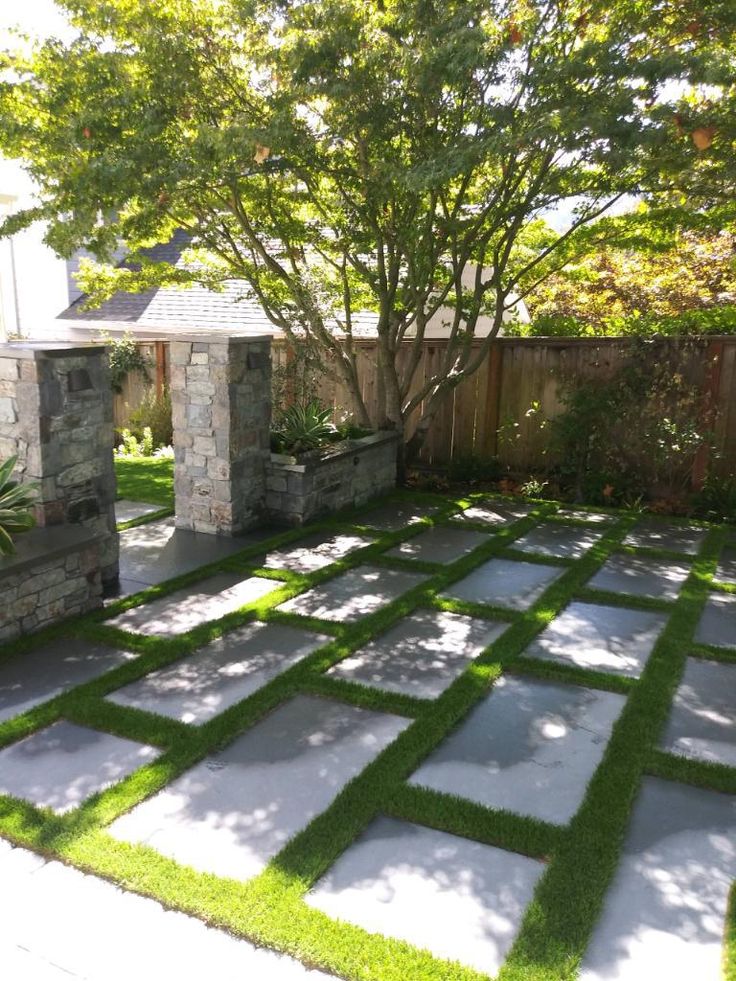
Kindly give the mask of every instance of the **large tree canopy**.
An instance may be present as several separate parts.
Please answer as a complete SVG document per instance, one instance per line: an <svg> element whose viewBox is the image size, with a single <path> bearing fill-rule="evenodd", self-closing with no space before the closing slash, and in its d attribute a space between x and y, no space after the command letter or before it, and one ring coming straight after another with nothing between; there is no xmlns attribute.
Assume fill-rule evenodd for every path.
<svg viewBox="0 0 736 981"><path fill-rule="evenodd" d="M62 256L85 246L105 262L122 240L133 254L180 228L190 231L199 261L186 270L144 263L138 271L89 270L84 284L98 300L116 289L196 280L214 287L225 278L245 279L275 326L318 345L351 392L364 422L368 421L357 380L353 330L356 312L370 309L377 315L379 364L383 394L379 423L403 429L411 412L419 415L414 445L422 439L445 393L481 364L507 307L584 248L627 231L633 220L604 218L628 194L647 195L653 216L673 216L683 204L725 215L733 189L736 5L727 0L185 0L61 0L79 32L72 42L49 41L27 54L6 57L0 92L0 144L6 153L24 158L41 191L39 207L5 222L5 234L41 217L49 222L47 240ZM416 378L426 324L440 310L451 335L444 360L434 376ZM563 204L572 209L569 227L556 233L538 219ZM492 317L492 332L482 343L471 344L479 317Z"/></svg>

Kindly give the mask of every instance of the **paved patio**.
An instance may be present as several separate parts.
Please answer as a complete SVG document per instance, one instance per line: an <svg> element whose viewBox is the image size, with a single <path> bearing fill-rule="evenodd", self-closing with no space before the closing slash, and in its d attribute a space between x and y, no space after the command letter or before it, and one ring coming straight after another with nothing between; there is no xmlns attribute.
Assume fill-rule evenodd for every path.
<svg viewBox="0 0 736 981"><path fill-rule="evenodd" d="M538 939L539 963L516 951L538 929L526 914L535 895L580 927L582 945L568 949L586 981L715 981L720 978L724 925L736 864L736 601L733 542L727 529L485 498L466 507L406 496L271 546L272 528L233 541L175 531L170 518L122 534L123 595L220 561L213 573L184 587L164 590L145 604L112 602L103 621L89 619L62 637L0 659L0 854L3 976L14 979L205 977L292 981L339 977L471 980L507 968L510 978L558 977ZM605 876L600 916L593 899L566 906L565 883L623 837L613 872L589 865L589 876ZM634 810L605 795L629 779ZM629 749L648 739L641 760Z"/></svg>

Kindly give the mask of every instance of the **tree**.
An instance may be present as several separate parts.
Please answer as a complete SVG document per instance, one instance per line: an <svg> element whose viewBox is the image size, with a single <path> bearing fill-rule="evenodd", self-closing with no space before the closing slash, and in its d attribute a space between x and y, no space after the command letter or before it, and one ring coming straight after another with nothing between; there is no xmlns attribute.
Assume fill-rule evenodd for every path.
<svg viewBox="0 0 736 981"><path fill-rule="evenodd" d="M610 248L599 249L552 275L527 298L534 325L519 327L520 334L570 333L605 334L653 332L668 323L675 327L681 320L691 331L698 318L679 316L700 311L724 313L733 321L736 304L736 235L730 232L697 232L691 230L678 233L669 247L653 250ZM702 317L704 327L726 321L726 317Z"/></svg>
<svg viewBox="0 0 736 981"><path fill-rule="evenodd" d="M4 223L6 235L40 217L50 222L46 240L63 256L83 245L104 262L122 240L134 256L140 248L168 238L177 227L192 233L196 263L184 270L144 262L137 271L88 267L83 284L97 301L116 290L198 281L214 288L227 277L245 279L272 322L294 338L317 344L352 395L361 421L396 428L406 437L408 454L419 447L446 393L482 364L507 308L582 249L619 233L628 219L599 220L624 196L644 191L667 206L685 185L712 210L724 204L716 186L732 164L735 7L727 0L424 0L104 0L61 0L79 32L72 43L47 42L30 55L8 56L0 97L0 140L5 152L25 159L42 192L39 206ZM355 313L369 309L377 316L378 360L383 396L379 418L370 421L360 391L355 352ZM425 327L435 314L446 318L450 335L444 360L433 377L417 378ZM565 201L575 205L568 229L553 234L539 218ZM492 317L490 336L472 344L479 317Z"/></svg>

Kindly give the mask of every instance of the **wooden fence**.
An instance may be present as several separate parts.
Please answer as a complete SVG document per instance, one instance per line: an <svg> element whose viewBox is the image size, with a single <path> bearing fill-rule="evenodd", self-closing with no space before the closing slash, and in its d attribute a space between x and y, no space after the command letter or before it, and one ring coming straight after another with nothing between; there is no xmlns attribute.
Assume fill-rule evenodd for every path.
<svg viewBox="0 0 736 981"><path fill-rule="evenodd" d="M532 471L551 462L545 451L549 433L539 425L540 418L552 418L561 411L560 392L565 380L608 380L632 356L634 341L627 338L501 338L494 342L487 359L480 369L451 393L437 415L421 453L422 462L439 467L454 459L496 457L518 471ZM701 458L697 466L725 473L736 473L736 336L697 338L669 338L648 342L645 357L675 363L680 375L703 394L701 410L715 433L716 451L710 461ZM124 392L115 399L116 426L124 425L130 409L139 404L146 389L163 384L167 373L166 342L151 343L145 352L153 365L148 382L134 376L125 385ZM380 394L375 342L365 340L356 345L361 393L370 413L379 405ZM338 412L353 412L352 400L345 387L324 375L319 383L319 398ZM417 387L438 369L447 342L432 340L425 343L415 382ZM285 341L275 340L273 347L274 368L286 365L291 357ZM408 344L399 358L409 355ZM538 411L528 411L536 403Z"/></svg>

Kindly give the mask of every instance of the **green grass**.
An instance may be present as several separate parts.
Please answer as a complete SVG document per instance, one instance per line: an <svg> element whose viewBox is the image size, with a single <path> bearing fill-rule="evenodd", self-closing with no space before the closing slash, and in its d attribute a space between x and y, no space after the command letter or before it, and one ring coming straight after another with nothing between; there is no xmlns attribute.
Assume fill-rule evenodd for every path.
<svg viewBox="0 0 736 981"><path fill-rule="evenodd" d="M0 726L1 747L61 717L160 747L162 756L62 818L9 797L0 797L0 833L16 843L59 858L251 940L272 946L354 981L479 981L479 973L435 958L404 943L334 921L303 903L304 894L378 814L384 813L546 860L546 867L509 957L499 976L502 981L566 981L575 977L615 869L642 776L650 774L735 794L736 770L678 759L656 749L727 531L713 527L676 602L647 601L589 590L586 583L621 543L637 516L616 513L600 539L581 559L558 562L563 571L531 609L522 613L443 599L439 593L493 556L544 562L544 558L516 551L513 544L541 519L555 517L556 505L535 501L536 512L492 533L473 553L447 566L385 558L385 551L436 523L443 524L476 497L452 501L428 495L405 495L408 499L441 505L434 518L379 537L370 545L309 576L254 567L266 548L289 543L312 531L362 528L366 512L343 513L308 529L286 532L224 561L150 589L60 629L64 632L138 651L141 656ZM296 694L310 693L404 716L409 724L399 737L348 785L324 812L289 841L261 875L245 883L196 872L162 856L147 846L119 843L106 832L108 824ZM565 829L408 785L406 778L487 693L504 670L620 692L627 699L601 763L572 822ZM227 630L250 620L299 624L328 635L323 646L246 699L199 727L102 701L105 694L183 656ZM384 693L324 672L415 609L432 607L500 619L508 627L436 700ZM668 622L639 681L523 658L528 643L576 597L668 612ZM281 581L282 588L233 614L172 639L135 636L113 628L104 619L198 581L218 570L236 570ZM394 602L356 623L340 624L309 619L274 609L282 601L364 562L421 570L427 578ZM170 494L171 461L116 461L121 496L164 504ZM727 981L736 981L736 915L731 906L724 959ZM45 636L8 646L0 657L21 656Z"/></svg>
<svg viewBox="0 0 736 981"><path fill-rule="evenodd" d="M173 507L174 502L173 485L173 459L115 457L115 464L118 492L118 498L161 505L163 509Z"/></svg>

